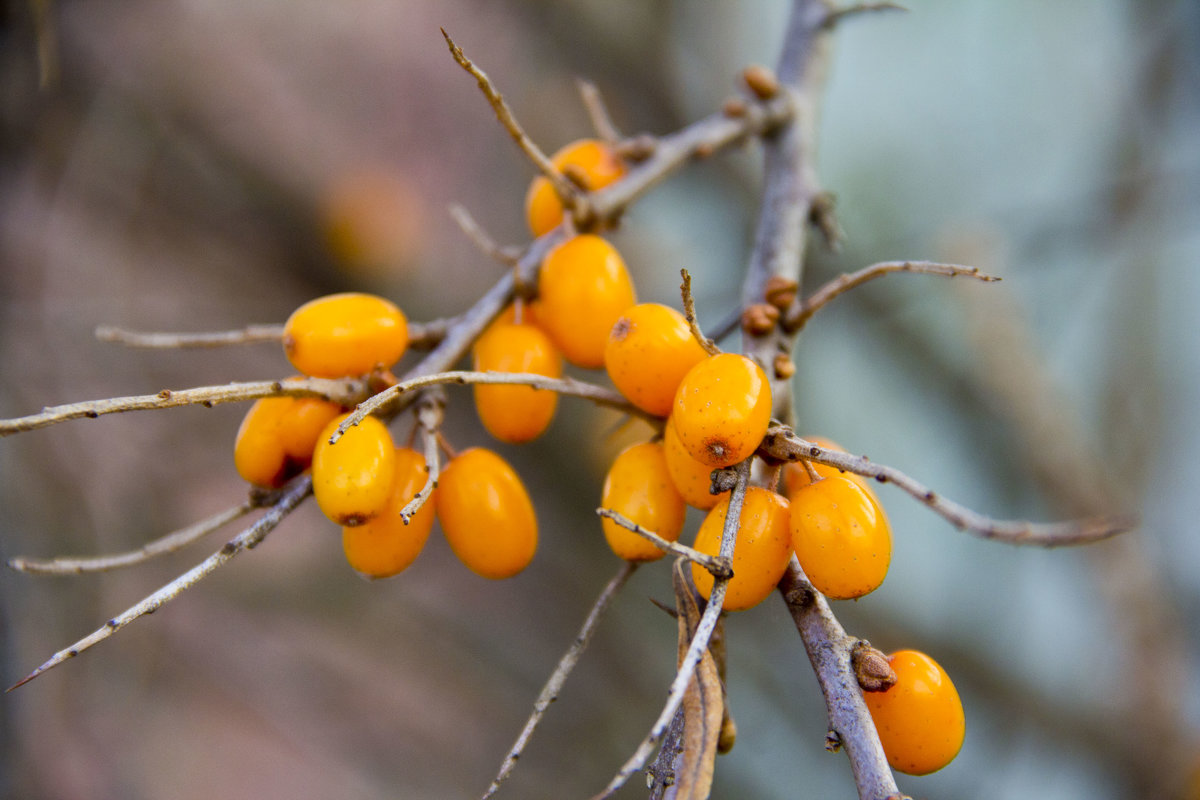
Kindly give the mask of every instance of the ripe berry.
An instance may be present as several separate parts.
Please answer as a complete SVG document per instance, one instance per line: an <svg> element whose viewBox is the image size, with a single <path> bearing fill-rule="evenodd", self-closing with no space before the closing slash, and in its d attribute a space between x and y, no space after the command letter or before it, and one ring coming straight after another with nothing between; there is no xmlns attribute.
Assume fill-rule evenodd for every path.
<svg viewBox="0 0 1200 800"><path fill-rule="evenodd" d="M811 476L802 462L789 462L784 466L782 475L786 494L789 498L799 489L811 483ZM820 477L830 477L840 475L848 478L861 486L875 500L875 494L868 481L856 473L844 472L836 467L815 462L810 462ZM810 441L826 449L841 452L845 452L844 448L829 439L818 437L805 437Z"/></svg>
<svg viewBox="0 0 1200 800"><path fill-rule="evenodd" d="M298 371L313 377L332 378L366 374L377 368L387 369L396 363L407 348L407 321L401 310L385 298L361 293L343 293L321 297L308 302L296 309L285 323L283 343L286 355Z"/></svg>
<svg viewBox="0 0 1200 800"><path fill-rule="evenodd" d="M750 487L745 494L732 560L733 576L729 582L723 608L732 611L745 610L757 605L771 593L782 577L792 554L792 545L788 530L788 501L775 492L759 487ZM696 550L717 556L729 505L729 497L725 496L708 514L699 529L694 546ZM693 579L699 592L707 599L710 595L714 582L713 576L705 568L692 563Z"/></svg>
<svg viewBox="0 0 1200 800"><path fill-rule="evenodd" d="M259 399L251 406L243 420L236 436L234 451L235 466L242 477L252 484L266 488L277 488L310 466L314 448L320 432L329 421L343 411L339 405L316 398L273 397Z"/></svg>
<svg viewBox="0 0 1200 800"><path fill-rule="evenodd" d="M636 294L626 266L617 250L602 237L587 234L574 237L555 247L545 258L539 276L539 299L538 322L570 362L586 368L603 367L605 347L612 327L626 310L636 302Z"/></svg>
<svg viewBox="0 0 1200 800"><path fill-rule="evenodd" d="M420 507L406 525L400 513L425 484L428 474L424 457L410 447L396 448L396 469L390 496L384 509L377 517L361 525L342 528L342 544L347 561L352 568L369 578L386 578L397 574L407 568L418 556L429 536L435 517L432 499Z"/></svg>
<svg viewBox="0 0 1200 800"><path fill-rule="evenodd" d="M820 592L833 599L850 599L862 596L876 589L884 580L890 563L892 544L890 525L880 506L856 482L842 475L834 475L800 488L791 497L791 535L798 561L811 582Z"/></svg>
<svg viewBox="0 0 1200 800"><path fill-rule="evenodd" d="M603 487L601 505L616 512L667 540L675 542L682 530L686 514L686 504L675 488L668 473L662 445L654 441L634 445L621 452L610 467ZM650 541L622 527L612 520L605 518L601 520L607 542L616 555L630 561L649 561L659 559L664 553Z"/></svg>
<svg viewBox="0 0 1200 800"><path fill-rule="evenodd" d="M336 444L329 444L330 438L347 415L338 415L322 430L314 450L312 469L314 495L321 510L335 523L345 526L359 525L379 515L385 508L391 495L396 467L396 449L388 428L377 418L369 416L346 431Z"/></svg>
<svg viewBox="0 0 1200 800"><path fill-rule="evenodd" d="M703 510L709 510L723 497L728 497L728 491L715 495L710 493L712 468L694 458L683 446L675 429L672 420L669 416L664 428L663 446L668 472L675 487L688 505Z"/></svg>
<svg viewBox="0 0 1200 800"><path fill-rule="evenodd" d="M665 417L670 413L676 390L683 377L693 366L706 358L707 353L692 334L683 315L674 309L657 303L642 303L628 308L612 327L605 347L604 364L610 378L615 386L631 403L652 414Z"/></svg>
<svg viewBox="0 0 1200 800"><path fill-rule="evenodd" d="M554 415L558 397L556 392L524 386L475 384L474 399L480 419L491 435L504 442L521 443L534 439L548 427ZM556 378L562 375L561 356L547 335L535 325L497 321L478 338L473 348L474 370L519 373L534 373Z"/></svg>
<svg viewBox="0 0 1200 800"><path fill-rule="evenodd" d="M551 161L559 170L581 179L588 191L603 188L623 176L626 171L625 165L608 144L595 140L585 139L567 145L552 156ZM563 210L562 203L549 180L543 176L537 176L531 183L526 196L526 212L528 224L534 236L540 236L558 226L562 222Z"/></svg>
<svg viewBox="0 0 1200 800"><path fill-rule="evenodd" d="M897 679L893 687L881 692L864 692L863 696L879 735L883 749L889 763L894 769L913 775L924 775L941 769L952 761L961 748L965 735L965 717L960 698L948 675L938 663L923 653L912 650L901 650L890 655L888 659Z"/></svg>
<svg viewBox="0 0 1200 800"><path fill-rule="evenodd" d="M771 389L765 373L755 362L739 354L723 353L698 362L684 377L677 390L671 415L681 442L692 457L714 469L739 463L754 453L762 441L770 420L772 405Z"/></svg>
<svg viewBox="0 0 1200 800"><path fill-rule="evenodd" d="M470 448L454 457L441 473L435 497L437 517L453 551L468 568L485 578L500 579L516 575L530 563L537 548L537 523L531 500L516 472L498 454L483 448Z"/></svg>

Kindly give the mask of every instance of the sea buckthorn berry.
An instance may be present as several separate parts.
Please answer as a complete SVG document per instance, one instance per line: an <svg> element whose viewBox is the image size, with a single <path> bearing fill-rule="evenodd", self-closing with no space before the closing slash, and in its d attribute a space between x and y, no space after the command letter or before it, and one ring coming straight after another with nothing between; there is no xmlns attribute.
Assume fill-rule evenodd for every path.
<svg viewBox="0 0 1200 800"><path fill-rule="evenodd" d="M628 447L619 454L609 469L603 486L601 506L616 512L669 541L676 541L684 525L687 505L674 487L668 472L662 445L656 442L646 442ZM651 561L659 558L665 553L648 540L604 517L601 521L607 542L617 556L630 561Z"/></svg>
<svg viewBox="0 0 1200 800"><path fill-rule="evenodd" d="M309 467L318 437L325 424L343 411L339 405L316 398L273 397L258 399L248 411L242 422L236 437L234 451L235 466L242 477L252 484L266 488L277 488Z"/></svg>
<svg viewBox="0 0 1200 800"><path fill-rule="evenodd" d="M432 497L412 515L406 525L400 513L426 483L428 475L424 456L409 447L396 448L396 469L390 496L384 509L377 517L361 525L342 528L342 543L345 556L351 567L368 578L384 578L394 576L408 567L422 551L436 518Z"/></svg>
<svg viewBox="0 0 1200 800"><path fill-rule="evenodd" d="M758 604L770 594L783 576L792 554L792 544L788 529L788 501L773 491L759 487L749 487L745 494L732 560L733 576L729 582L723 608L732 611L746 610ZM726 495L711 509L699 529L694 546L696 550L712 555L718 554L730 500ZM714 582L713 576L705 568L692 563L693 579L701 595L707 599L710 595Z"/></svg>
<svg viewBox="0 0 1200 800"><path fill-rule="evenodd" d="M480 419L491 435L504 442L521 443L534 439L546 429L554 416L558 397L556 392L524 386L475 384L474 399ZM477 340L473 348L474 369L478 371L533 373L558 378L562 373L562 361L559 352L546 334L534 325L498 321L489 327Z"/></svg>
<svg viewBox="0 0 1200 800"><path fill-rule="evenodd" d="M696 460L683 446L669 416L664 429L663 448L669 474L677 490L688 505L703 510L709 510L719 502L722 497L728 496L728 492L714 494L710 493L712 468Z"/></svg>
<svg viewBox="0 0 1200 800"><path fill-rule="evenodd" d="M626 173L626 165L609 145L597 140L585 139L567 145L552 156L551 161L556 168L582 181L584 188L590 191L600 189L614 182ZM562 203L549 180L543 176L537 176L531 183L526 196L526 212L528 224L534 236L540 236L558 226L562 222L563 210Z"/></svg>
<svg viewBox="0 0 1200 800"><path fill-rule="evenodd" d="M686 374L678 387L671 414L680 440L687 451L696 459L714 469L739 463L754 453L765 435L771 417L772 401L770 385L764 372L755 362L739 354L723 353L700 361Z"/></svg>
<svg viewBox="0 0 1200 800"><path fill-rule="evenodd" d="M473 572L490 579L503 579L517 574L531 562L537 548L537 524L533 506L525 487L512 467L494 452L483 448L471 448L460 453L450 461L440 475L435 498L437 515L446 538L457 557Z"/></svg>
<svg viewBox="0 0 1200 800"><path fill-rule="evenodd" d="M322 430L314 450L312 469L314 495L323 513L337 524L345 526L359 525L379 515L388 503L392 490L396 466L396 449L388 428L378 418L369 416L347 430L334 445L328 441L348 414L337 416Z"/></svg>
<svg viewBox="0 0 1200 800"><path fill-rule="evenodd" d="M862 596L876 589L886 577L892 552L892 539L890 525L880 505L849 477L834 475L803 487L791 495L791 535L797 558L807 577L818 590L832 599L850 599Z"/></svg>
<svg viewBox="0 0 1200 800"><path fill-rule="evenodd" d="M782 476L786 495L790 498L796 491L812 482L810 475L803 462L788 462L783 468ZM817 474L822 477L843 476L853 481L862 487L873 499L877 499L875 493L870 484L866 479L856 473L844 472L838 468L813 461L812 465ZM831 440L820 437L805 437L808 441L812 442L825 449L841 452L846 452L844 448Z"/></svg>
<svg viewBox="0 0 1200 800"><path fill-rule="evenodd" d="M925 654L914 650L901 650L889 655L888 660L896 676L896 683L889 689L879 692L865 692L863 696L879 735L885 756L894 769L911 775L924 775L939 770L951 762L960 750L965 736L965 716L958 693L946 672L936 661Z"/></svg>
<svg viewBox="0 0 1200 800"><path fill-rule="evenodd" d="M285 324L283 341L286 355L295 368L304 374L315 377L332 378L366 374L377 368L387 369L396 363L408 347L407 320L399 308L384 298L364 293L340 293L317 298L304 304L295 310Z"/></svg>
<svg viewBox="0 0 1200 800"><path fill-rule="evenodd" d="M652 414L665 417L670 413L676 390L683 377L693 366L706 358L707 353L692 334L683 315L674 309L658 303L643 303L629 307L611 328L604 352L604 364L610 378L617 389L634 405Z"/></svg>
<svg viewBox="0 0 1200 800"><path fill-rule="evenodd" d="M605 349L611 328L628 308L636 303L636 293L624 261L612 245L599 236L586 234L573 237L557 246L546 256L539 274L539 298L538 323L550 336L568 361L581 367L596 368L603 366Z"/></svg>

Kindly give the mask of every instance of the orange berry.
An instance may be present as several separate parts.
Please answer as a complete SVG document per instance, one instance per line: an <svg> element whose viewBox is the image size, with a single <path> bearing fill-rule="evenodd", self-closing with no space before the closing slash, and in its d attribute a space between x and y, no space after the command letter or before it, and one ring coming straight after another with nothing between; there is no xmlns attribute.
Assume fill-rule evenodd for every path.
<svg viewBox="0 0 1200 800"><path fill-rule="evenodd" d="M507 443L522 443L536 438L548 427L554 415L558 397L557 392L536 389L528 386L476 384L473 388L476 407L481 421L492 436ZM498 321L490 326L477 340L473 348L474 367L476 371L489 372L534 373L556 378L562 375L561 356L547 335L535 325Z"/></svg>
<svg viewBox="0 0 1200 800"><path fill-rule="evenodd" d="M746 610L758 604L768 596L782 578L792 554L791 538L788 531L788 501L777 493L760 487L749 487L745 495L732 560L733 576L729 582L723 608L732 611ZM729 497L725 496L708 514L698 530L694 548L711 555L718 555L724 526L729 506ZM701 595L707 599L710 595L714 582L713 576L705 568L692 563L693 579Z"/></svg>
<svg viewBox="0 0 1200 800"><path fill-rule="evenodd" d="M545 257L539 276L539 299L538 322L569 361L581 367L596 368L603 366L605 347L612 327L626 310L636 302L636 293L624 262L616 249L602 237L587 234L574 237L558 245Z"/></svg>
<svg viewBox="0 0 1200 800"><path fill-rule="evenodd" d="M285 324L284 346L287 357L300 373L314 377L331 378L366 374L377 368L387 369L396 363L407 348L407 320L399 308L385 298L361 293L343 293L321 297L305 303L294 311Z"/></svg>
<svg viewBox="0 0 1200 800"><path fill-rule="evenodd" d="M782 477L785 489L785 494L789 497L799 489L812 482L808 471L802 462L790 462L784 465ZM875 499L875 493L866 479L855 473L845 472L835 467L815 462L811 462L816 472L822 477L830 477L840 475L848 478L858 484ZM845 452L844 448L831 440L821 437L804 437L809 441L829 450Z"/></svg>
<svg viewBox="0 0 1200 800"><path fill-rule="evenodd" d="M560 171L569 172L582 180L587 190L596 190L611 184L625 174L626 166L609 145L596 140L584 139L567 145L552 156L551 161ZM562 203L549 180L543 176L537 176L532 181L526 194L526 216L530 229L535 237L541 236L562 223L563 211Z"/></svg>
<svg viewBox="0 0 1200 800"><path fill-rule="evenodd" d="M605 347L604 362L607 372L615 387L634 405L652 414L665 417L670 413L678 385L692 366L707 358L707 353L692 334L683 315L674 309L658 303L642 303L628 308L612 327Z"/></svg>
<svg viewBox="0 0 1200 800"><path fill-rule="evenodd" d="M424 456L409 447L396 448L396 467L390 496L384 509L377 517L361 525L342 528L342 544L347 561L352 568L369 578L386 578L397 574L407 568L418 556L427 540L433 525L435 514L432 498L418 509L406 525L400 512L423 487L428 477Z"/></svg>
<svg viewBox="0 0 1200 800"><path fill-rule="evenodd" d="M653 441L630 446L619 454L610 467L603 486L601 506L616 512L669 541L676 541L682 530L686 514L686 504L675 488L668 473L662 445ZM602 527L609 546L617 556L630 561L651 561L659 558L665 553L648 540L622 527L612 520L603 517Z"/></svg>
<svg viewBox="0 0 1200 800"><path fill-rule="evenodd" d="M723 497L728 497L728 491L715 495L710 493L712 468L696 459L684 448L674 427L672 420L669 416L664 428L663 444L664 454L669 474L675 487L688 505L703 510L711 509Z"/></svg>
<svg viewBox="0 0 1200 800"><path fill-rule="evenodd" d="M359 525L379 515L385 508L391 495L396 467L396 449L388 428L376 417L368 416L357 425L349 428L334 445L328 441L348 414L335 417L322 431L314 448L312 470L314 495L323 513L337 524L345 526Z"/></svg>
<svg viewBox="0 0 1200 800"><path fill-rule="evenodd" d="M887 760L894 769L911 775L923 775L939 770L951 762L961 749L965 735L965 715L957 690L942 667L926 654L912 650L901 650L890 655L888 661L896 675L896 683L885 691L862 693L876 728Z"/></svg>
<svg viewBox="0 0 1200 800"><path fill-rule="evenodd" d="M257 400L244 417L236 437L234 451L235 466L242 477L252 484L267 488L279 488L291 478L308 468L320 432L328 422L343 411L339 405L316 398L270 397Z"/></svg>
<svg viewBox="0 0 1200 800"><path fill-rule="evenodd" d="M892 539L890 525L880 506L861 486L846 476L835 475L802 487L791 496L791 534L797 558L807 577L818 590L832 599L850 599L862 596L876 589L886 577L892 552Z"/></svg>
<svg viewBox="0 0 1200 800"><path fill-rule="evenodd" d="M471 448L460 453L450 461L440 475L435 498L437 516L447 540L458 558L472 571L486 578L501 579L516 575L531 562L537 548L537 523L533 506L525 487L512 467L494 452L483 448Z"/></svg>
<svg viewBox="0 0 1200 800"><path fill-rule="evenodd" d="M681 443L694 458L714 469L739 463L754 453L764 438L771 417L772 401L770 385L764 372L755 362L739 354L723 353L703 360L691 368L678 387L671 414Z"/></svg>

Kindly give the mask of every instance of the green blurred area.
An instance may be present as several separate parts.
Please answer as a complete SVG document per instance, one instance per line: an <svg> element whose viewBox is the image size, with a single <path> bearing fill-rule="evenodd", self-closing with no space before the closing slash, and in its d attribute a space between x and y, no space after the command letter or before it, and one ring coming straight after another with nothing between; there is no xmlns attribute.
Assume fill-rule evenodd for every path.
<svg viewBox="0 0 1200 800"><path fill-rule="evenodd" d="M1139 514L1145 524L1128 538L1076 551L1021 550L968 537L895 489L880 490L897 535L892 574L876 594L834 608L849 630L884 648L918 647L942 661L967 705L967 746L948 769L899 784L914 797L1072 798L1197 797L1185 780L1200 755L1200 640L1191 621L1200 606L1200 425L1200 212L1200 7L1190 2L913 0L909 11L852 17L837 31L822 102L818 170L847 236L836 254L813 242L804 286L883 260L926 259L973 264L1004 279L995 285L896 275L851 293L814 318L797 344L795 392L800 432L827 436L994 517L1059 519L1111 506ZM774 62L787 3L387 1L11 1L1 28L0 417L18 416L61 402L288 375L289 366L276 346L173 352L127 350L92 338L96 325L201 332L279 321L309 297L345 288L386 293L417 321L460 313L502 274L456 227L445 208L459 202L501 243L525 243L522 202L532 172L474 85L448 56L440 25L492 76L530 134L548 151L590 132L575 77L596 82L622 131L665 134L718 109L744 64ZM468 573L436 536L413 568L390 582L365 583L344 565L336 530L308 503L258 548L112 640L0 700L0 794L31 800L234 797L446 798L478 796L492 778L542 684L617 565L593 515L604 470L623 440L612 415L566 400L547 438L520 448L497 446L528 482L542 525L540 554L521 577L493 584ZM0 556L87 554L126 550L241 500L230 449L242 408L218 406L81 421L0 441ZM602 787L656 718L675 664L675 623L646 600L670 598L668 565L642 568L618 601L501 797L587 797ZM824 708L800 642L780 602L729 618L729 689L740 743L718 761L715 797L852 797L846 759L824 753ZM761 183L758 149L750 145L679 173L634 207L615 237L644 299L677 304L678 269L692 271L701 320L715 323L737 304ZM44 578L5 572L0 582L3 677L7 684L217 549L221 535L188 551L106 576ZM486 442L466 391L452 389L446 434L459 446ZM644 795L638 779L619 796Z"/></svg>

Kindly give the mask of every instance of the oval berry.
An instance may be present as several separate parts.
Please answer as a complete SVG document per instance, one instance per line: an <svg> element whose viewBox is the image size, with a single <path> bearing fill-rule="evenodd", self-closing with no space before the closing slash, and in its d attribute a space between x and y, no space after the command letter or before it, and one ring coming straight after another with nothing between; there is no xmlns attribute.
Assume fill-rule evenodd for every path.
<svg viewBox="0 0 1200 800"><path fill-rule="evenodd" d="M455 554L472 571L486 578L501 579L516 575L531 562L537 548L537 523L531 500L518 475L499 455L483 448L472 448L462 452L450 461L440 475L435 498L437 515L444 534Z"/></svg>
<svg viewBox="0 0 1200 800"><path fill-rule="evenodd" d="M850 599L860 597L879 587L886 576L892 552L892 539L890 525L880 506L862 487L846 476L834 475L802 487L792 495L790 528L796 556L807 577L818 590L832 599Z"/></svg>
<svg viewBox="0 0 1200 800"><path fill-rule="evenodd" d="M625 174L626 168L611 146L597 140L585 139L567 145L551 156L551 161L560 171L567 172L581 181L588 191L602 188L614 182ZM531 231L535 237L543 235L559 225L563 217L563 205L549 180L543 176L537 176L532 180L526 195L526 218Z"/></svg>
<svg viewBox="0 0 1200 800"><path fill-rule="evenodd" d="M783 576L792 554L792 545L788 530L788 501L777 493L760 487L749 487L745 494L732 560L733 575L728 584L723 608L732 611L746 610L758 604L770 594ZM729 497L725 496L708 514L699 529L694 546L696 550L717 556L729 505ZM705 568L692 563L693 579L700 594L707 599L710 595L714 582L713 576Z"/></svg>
<svg viewBox="0 0 1200 800"><path fill-rule="evenodd" d="M629 307L612 327L605 347L604 362L607 372L615 387L634 405L652 414L665 417L670 413L678 385L693 366L706 358L708 354L692 334L683 315L674 309L658 303L643 303Z"/></svg>
<svg viewBox="0 0 1200 800"><path fill-rule="evenodd" d="M286 355L295 368L304 374L315 377L332 378L366 374L373 370L390 368L400 359L408 346L407 320L399 308L384 298L364 293L343 293L321 297L308 302L296 309L285 323L283 343Z"/></svg>
<svg viewBox="0 0 1200 800"><path fill-rule="evenodd" d="M396 449L388 428L378 418L369 416L347 430L334 445L328 441L348 413L336 417L322 430L313 453L312 475L314 495L321 510L334 522L344 526L359 525L379 515L385 508L390 497L396 469Z"/></svg>
<svg viewBox="0 0 1200 800"><path fill-rule="evenodd" d="M435 517L434 504L431 498L412 515L406 524L400 513L427 482L428 473L423 455L408 447L396 448L396 467L390 496L384 509L378 516L361 525L342 528L342 542L344 554L350 566L366 577L374 579L394 576L410 566L424 547L432 528Z"/></svg>
<svg viewBox="0 0 1200 800"><path fill-rule="evenodd" d="M507 443L522 443L536 438L548 427L554 416L558 397L556 392L524 386L476 384L473 388L476 408L481 421L492 436ZM478 338L473 348L474 369L483 372L535 373L555 378L562 377L561 356L547 335L535 325L500 321L494 323Z"/></svg>
<svg viewBox="0 0 1200 800"><path fill-rule="evenodd" d="M956 689L944 669L928 655L914 650L901 650L890 655L888 660L896 676L896 683L887 690L879 692L864 692L863 696L877 730L887 760L894 769L911 775L924 775L939 770L951 762L961 749L965 736L965 717L961 701Z"/></svg>
<svg viewBox="0 0 1200 800"><path fill-rule="evenodd" d="M240 475L250 483L266 488L277 488L309 467L319 434L328 422L343 411L339 405L318 398L298 397L272 397L258 399L248 411L239 428L235 441L234 453L235 465Z"/></svg>
<svg viewBox="0 0 1200 800"><path fill-rule="evenodd" d="M697 509L708 510L717 504L721 498L728 496L728 491L717 494L710 493L712 468L692 457L680 441L671 418L669 416L664 427L663 446L668 472L674 485L687 504Z"/></svg>
<svg viewBox="0 0 1200 800"><path fill-rule="evenodd" d="M605 508L612 510L669 541L677 541L686 518L686 504L672 483L661 443L647 442L628 447L619 454L609 469L603 486L601 504ZM665 552L646 539L604 517L601 521L607 543L618 557L631 561L649 561L659 559Z"/></svg>
<svg viewBox="0 0 1200 800"><path fill-rule="evenodd" d="M703 360L691 368L678 387L671 415L681 442L692 457L714 469L739 463L754 453L764 438L771 417L772 401L770 385L763 370L752 360L739 354L723 353Z"/></svg>
<svg viewBox="0 0 1200 800"><path fill-rule="evenodd" d="M573 237L554 248L546 256L539 274L539 296L538 323L549 335L567 360L581 367L596 368L603 366L605 347L612 327L626 310L636 302L636 294L626 266L617 250L602 237L586 234Z"/></svg>

